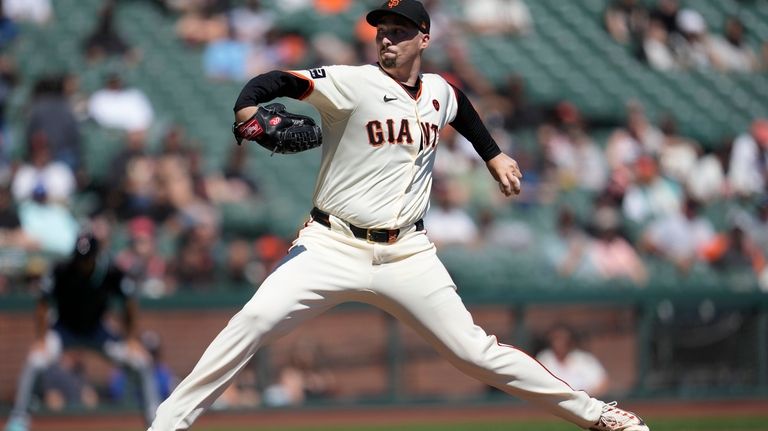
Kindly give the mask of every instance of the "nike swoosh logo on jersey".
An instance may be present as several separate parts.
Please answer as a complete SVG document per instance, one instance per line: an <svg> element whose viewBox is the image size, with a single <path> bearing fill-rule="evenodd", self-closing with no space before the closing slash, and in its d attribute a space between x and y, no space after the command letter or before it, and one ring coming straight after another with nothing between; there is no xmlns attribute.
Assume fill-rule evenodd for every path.
<svg viewBox="0 0 768 431"><path fill-rule="evenodd" d="M384 95L383 99L385 103L388 102L393 101L398 99L394 97L392 98L390 98L385 95Z"/></svg>

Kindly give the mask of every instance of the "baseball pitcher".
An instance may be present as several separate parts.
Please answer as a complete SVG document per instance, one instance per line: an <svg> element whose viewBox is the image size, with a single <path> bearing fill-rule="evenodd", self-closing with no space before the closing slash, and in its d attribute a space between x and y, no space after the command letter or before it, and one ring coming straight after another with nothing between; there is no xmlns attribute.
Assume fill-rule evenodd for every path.
<svg viewBox="0 0 768 431"><path fill-rule="evenodd" d="M516 162L499 149L466 96L438 75L421 73L422 52L430 45L430 18L420 2L413 0L391 0L367 14L367 22L376 27L377 64L358 66L335 65L297 71L274 71L255 77L245 85L235 105L234 131L237 141L255 141L275 153L293 153L322 145L322 158L309 219L283 261L208 347L194 369L159 408L150 431L186 430L219 395L261 346L274 341L305 321L341 303L351 301L367 303L383 309L414 329L457 368L489 385L529 401L583 428L601 431L648 431L648 427L635 415L574 390L518 348L501 344L474 323L427 235L422 218L428 209L433 167L441 129L451 125L471 142L506 197L520 193L522 175ZM320 111L322 131L310 118L287 113L282 104L262 105L277 97L289 97L305 101Z"/></svg>

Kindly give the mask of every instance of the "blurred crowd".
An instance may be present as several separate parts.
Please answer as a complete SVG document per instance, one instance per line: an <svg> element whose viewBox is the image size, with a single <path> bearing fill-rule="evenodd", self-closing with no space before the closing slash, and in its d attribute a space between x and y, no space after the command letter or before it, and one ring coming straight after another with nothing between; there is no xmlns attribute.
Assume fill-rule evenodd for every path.
<svg viewBox="0 0 768 431"><path fill-rule="evenodd" d="M653 68L660 70L712 69L728 72L752 72L765 69L768 64L768 44L762 41L757 49L752 46L744 22L736 15L727 16L722 24L722 32L711 31L712 23L708 23L700 11L695 9L696 5L693 1L686 7L682 7L679 0L659 0L649 8L648 3L638 0L614 0L605 11L604 20L606 28L615 41L630 47Z"/></svg>
<svg viewBox="0 0 768 431"><path fill-rule="evenodd" d="M433 22L432 47L427 53L426 71L439 73L469 94L498 143L519 161L524 173L524 193L511 204L502 198L468 142L449 128L444 131L436 163L433 203L426 221L432 239L442 247L497 247L539 255L542 263L566 279L593 282L623 280L642 287L653 281L654 265L666 265L682 276L732 270L750 274L749 280L768 289L768 198L765 191L768 161L768 120L756 118L744 133L715 143L701 143L679 133L674 112L652 119L639 102L627 101L623 124L596 124L568 100L543 105L528 99L525 79L511 72L504 82L491 82L471 59L470 37L527 37L536 31L534 17L523 0L465 0L455 3L426 0ZM226 286L254 288L286 252L289 241L266 230L253 235L230 235L222 229L222 205L264 205L261 186L246 166L252 147L233 145L221 169L205 170L205 147L177 124L163 124L157 145L151 145L151 131L158 129L158 113L149 96L117 70L103 75L103 87L84 93L73 70L34 78L23 112L23 129L13 135L0 114L0 294L29 291L29 281L40 277L56 261L68 255L79 230L91 230L111 249L118 264L138 281L143 296L161 297L184 291L210 291ZM357 64L374 61L372 28L362 21L362 6L350 0L286 0L271 8L256 0L147 0L174 23L175 34L183 48L201 54L201 72L212 80L242 82L260 72L337 63ZM669 65L657 64L658 53L646 53L651 68L672 69L707 66L724 70L757 70L763 62L742 43L744 25L731 16L723 36L707 35L701 15L670 0L652 3L618 0L605 10L606 31L619 43L640 44L664 31ZM23 76L15 67L13 44L35 28L55 20L50 0L3 1L0 23L0 102L4 107ZM89 63L118 58L127 69L143 61L143 48L130 45L115 22L120 0L104 0L81 44L81 53ZM123 136L121 148L109 163L105 178L89 178L89 155L83 153L83 126L87 123ZM280 16L304 13L329 17L354 15L348 39L328 30L306 34L280 20ZM513 216L543 208L552 208L551 225L533 226L530 219ZM706 38L707 55L692 51ZM741 46L743 55L724 49Z"/></svg>

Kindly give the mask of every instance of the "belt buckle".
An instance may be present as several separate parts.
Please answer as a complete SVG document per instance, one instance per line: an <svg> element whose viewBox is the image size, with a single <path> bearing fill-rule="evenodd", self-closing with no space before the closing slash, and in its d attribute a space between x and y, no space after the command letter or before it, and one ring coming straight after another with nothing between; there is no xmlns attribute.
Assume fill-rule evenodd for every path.
<svg viewBox="0 0 768 431"><path fill-rule="evenodd" d="M370 229L366 229L366 241L369 243L376 243L376 242L372 237L372 230Z"/></svg>
<svg viewBox="0 0 768 431"><path fill-rule="evenodd" d="M399 229L382 230L372 229L366 229L366 241L370 243L381 243L392 244L396 242L398 238L399 234ZM387 237L386 241L378 241L371 235L374 233L378 233L380 232L386 233Z"/></svg>

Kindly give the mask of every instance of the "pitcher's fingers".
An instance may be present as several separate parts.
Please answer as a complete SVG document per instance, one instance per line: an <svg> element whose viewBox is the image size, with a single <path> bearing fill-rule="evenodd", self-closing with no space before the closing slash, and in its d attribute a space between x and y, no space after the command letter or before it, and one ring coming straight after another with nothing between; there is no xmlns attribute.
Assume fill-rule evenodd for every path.
<svg viewBox="0 0 768 431"><path fill-rule="evenodd" d="M512 193L512 186L508 180L506 178L502 177L499 182L499 188L502 193L507 197L511 195Z"/></svg>
<svg viewBox="0 0 768 431"><path fill-rule="evenodd" d="M521 184L520 177L516 176L513 176L511 182L511 188L515 195L518 195L521 191Z"/></svg>
<svg viewBox="0 0 768 431"><path fill-rule="evenodd" d="M516 178L521 179L522 179L523 176L521 171L517 165L515 165L513 170L513 174Z"/></svg>

